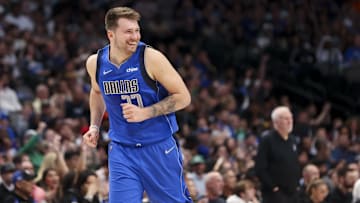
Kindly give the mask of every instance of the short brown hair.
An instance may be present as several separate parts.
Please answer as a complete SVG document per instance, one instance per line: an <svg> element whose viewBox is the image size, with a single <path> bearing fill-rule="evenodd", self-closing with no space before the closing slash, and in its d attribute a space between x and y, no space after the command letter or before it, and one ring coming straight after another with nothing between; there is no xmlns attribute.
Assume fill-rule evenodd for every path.
<svg viewBox="0 0 360 203"><path fill-rule="evenodd" d="M245 193L246 190L251 188L255 188L255 186L253 182L249 180L245 179L244 180L240 180L236 185L234 189L234 193L238 195L241 193Z"/></svg>
<svg viewBox="0 0 360 203"><path fill-rule="evenodd" d="M310 196L312 195L312 190L319 187L319 186L324 185L328 186L324 180L320 178L313 180L309 183L309 184L306 189L307 194Z"/></svg>
<svg viewBox="0 0 360 203"><path fill-rule="evenodd" d="M108 11L105 16L105 29L108 30L117 27L117 20L120 18L125 18L138 21L140 20L141 16L138 12L131 8L127 7L115 7L108 10Z"/></svg>

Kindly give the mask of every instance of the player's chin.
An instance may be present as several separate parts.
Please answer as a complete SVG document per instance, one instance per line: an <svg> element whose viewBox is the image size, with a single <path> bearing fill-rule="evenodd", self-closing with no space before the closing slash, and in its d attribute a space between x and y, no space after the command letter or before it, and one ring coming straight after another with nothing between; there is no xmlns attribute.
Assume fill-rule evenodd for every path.
<svg viewBox="0 0 360 203"><path fill-rule="evenodd" d="M138 46L129 46L128 49L129 52L135 52L137 47Z"/></svg>

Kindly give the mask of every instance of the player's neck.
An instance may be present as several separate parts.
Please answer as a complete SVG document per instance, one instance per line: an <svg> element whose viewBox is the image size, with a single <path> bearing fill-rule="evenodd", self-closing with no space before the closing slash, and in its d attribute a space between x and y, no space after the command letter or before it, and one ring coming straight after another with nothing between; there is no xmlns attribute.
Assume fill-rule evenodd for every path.
<svg viewBox="0 0 360 203"><path fill-rule="evenodd" d="M110 51L109 58L110 61L117 66L119 66L125 62L132 54L133 53L129 53L125 51L121 51L113 47L110 47Z"/></svg>

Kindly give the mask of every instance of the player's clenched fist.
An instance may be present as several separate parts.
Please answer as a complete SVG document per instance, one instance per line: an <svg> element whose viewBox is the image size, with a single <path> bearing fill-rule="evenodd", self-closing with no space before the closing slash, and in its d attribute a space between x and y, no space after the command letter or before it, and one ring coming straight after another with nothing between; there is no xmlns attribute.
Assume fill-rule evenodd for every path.
<svg viewBox="0 0 360 203"><path fill-rule="evenodd" d="M143 121L147 119L146 115L145 111L146 112L145 108L141 108L135 105L127 103L125 103L121 104L121 105L123 113L123 117L129 122L139 122Z"/></svg>
<svg viewBox="0 0 360 203"><path fill-rule="evenodd" d="M83 142L88 145L88 146L93 147L95 148L97 145L98 140L99 136L99 130L98 128L90 127L88 131L83 135Z"/></svg>

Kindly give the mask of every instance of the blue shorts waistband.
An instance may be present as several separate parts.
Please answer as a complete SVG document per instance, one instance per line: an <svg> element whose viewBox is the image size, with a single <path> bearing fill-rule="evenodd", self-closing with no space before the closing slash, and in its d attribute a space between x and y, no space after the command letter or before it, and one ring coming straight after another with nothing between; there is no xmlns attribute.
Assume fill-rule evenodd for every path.
<svg viewBox="0 0 360 203"><path fill-rule="evenodd" d="M137 143L124 143L112 140L111 143L113 143L117 145L120 145L124 147L138 148L147 147L145 146L155 145L165 141L169 139L170 138L172 138L172 136L168 137L167 137L163 139L152 142L144 143L139 142Z"/></svg>

